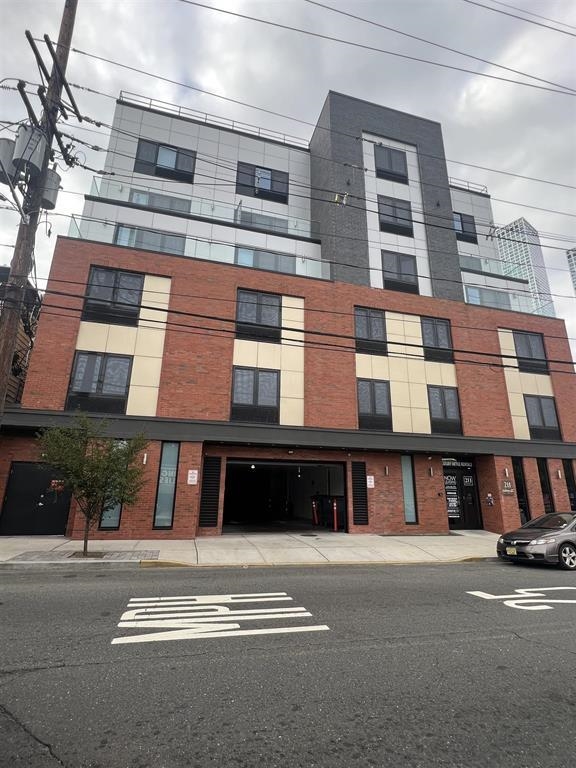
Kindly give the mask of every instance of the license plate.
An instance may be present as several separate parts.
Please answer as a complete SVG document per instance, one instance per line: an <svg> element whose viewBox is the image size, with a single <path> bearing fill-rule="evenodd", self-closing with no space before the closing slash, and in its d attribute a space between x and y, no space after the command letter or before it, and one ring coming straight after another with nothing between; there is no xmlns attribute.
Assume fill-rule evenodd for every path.
<svg viewBox="0 0 576 768"><path fill-rule="evenodd" d="M512 556L513 556L517 555L517 551L516 547L506 547L506 554Z"/></svg>

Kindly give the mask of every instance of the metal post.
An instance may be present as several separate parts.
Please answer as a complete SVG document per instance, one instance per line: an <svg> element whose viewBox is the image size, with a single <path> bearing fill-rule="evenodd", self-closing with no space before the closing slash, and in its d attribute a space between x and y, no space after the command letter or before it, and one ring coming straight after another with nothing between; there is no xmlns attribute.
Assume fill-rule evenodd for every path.
<svg viewBox="0 0 576 768"><path fill-rule="evenodd" d="M40 208L50 157L50 152L54 136L54 128L58 115L58 108L63 86L60 72L65 75L77 7L78 0L65 0L56 52L59 68L55 63L52 69L46 99L46 107L41 120L41 127L47 140L47 147L41 171L36 179L31 180L26 195L25 204L26 218L21 220L11 263L9 276L5 287L3 308L0 314L0 425L4 413L5 401L18 332L21 310L25 296L28 277L32 268L36 233L40 214Z"/></svg>

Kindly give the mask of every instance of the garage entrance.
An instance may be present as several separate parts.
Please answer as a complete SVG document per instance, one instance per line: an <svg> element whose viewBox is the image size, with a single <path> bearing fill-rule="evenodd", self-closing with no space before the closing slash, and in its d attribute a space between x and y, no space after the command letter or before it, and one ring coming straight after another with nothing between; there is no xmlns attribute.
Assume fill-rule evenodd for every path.
<svg viewBox="0 0 576 768"><path fill-rule="evenodd" d="M302 463L290 462L228 459L226 467L226 476L223 521L226 532L238 531L238 527L263 531L324 528L330 530L346 531L345 465L307 462Z"/></svg>

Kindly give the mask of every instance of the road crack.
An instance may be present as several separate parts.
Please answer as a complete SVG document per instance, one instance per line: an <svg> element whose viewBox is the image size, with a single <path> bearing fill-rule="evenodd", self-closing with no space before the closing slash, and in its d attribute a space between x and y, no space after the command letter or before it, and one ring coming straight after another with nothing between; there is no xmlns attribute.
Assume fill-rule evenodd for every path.
<svg viewBox="0 0 576 768"><path fill-rule="evenodd" d="M50 756L57 764L63 768L72 768L64 763L53 750L52 745L49 743L44 741L37 736L17 717L4 706L0 702L0 713L2 714L19 728L31 739L46 750Z"/></svg>

